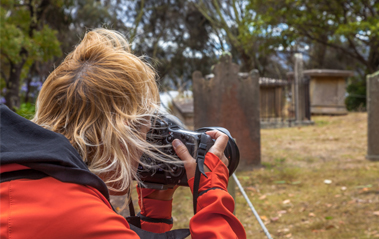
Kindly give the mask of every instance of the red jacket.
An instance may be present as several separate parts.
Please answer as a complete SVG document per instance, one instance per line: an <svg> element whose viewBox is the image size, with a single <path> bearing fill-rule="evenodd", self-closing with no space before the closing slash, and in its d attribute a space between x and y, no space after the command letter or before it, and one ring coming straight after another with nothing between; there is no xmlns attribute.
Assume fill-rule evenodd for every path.
<svg viewBox="0 0 379 239"><path fill-rule="evenodd" d="M67 238L71 239L78 238L140 238L130 228L125 218L115 213L106 198L97 190L91 187L72 183L65 183L48 176L39 180L20 179L2 183L0 189L0 211L0 237L17 239L32 238ZM200 192L205 192L198 197L198 212L190 219L190 229L192 238L246 238L244 228L233 214L234 206L233 198L226 192L227 182L227 168L215 155L208 153L204 163L213 171L207 174L209 178L201 177ZM143 198L142 215L153 218L171 219L171 201L162 201ZM160 233L172 229L172 224L146 222L142 221L142 229L153 232ZM1 166L1 173L18 170L27 169L27 167L17 164L10 164ZM189 185L193 191L193 179L189 179Z"/></svg>
<svg viewBox="0 0 379 239"><path fill-rule="evenodd" d="M140 238L131 228L126 219L114 212L108 201L109 196L107 187L101 179L89 171L80 156L67 139L62 135L43 128L10 111L7 107L0 105L0 127L1 143L0 179L9 178L0 184L0 238L22 239L27 238L60 238L64 239L87 238ZM228 169L215 155L208 153L205 158L205 163L212 172L207 173L208 178L201 176L197 212L190 220L190 229L192 238L246 238L244 229L239 221L232 213L234 209L234 202L232 197L226 192ZM156 233L165 232L173 228L169 220L162 220L169 223L158 222L147 222L156 219L171 219L171 201L159 201L145 198L149 190L145 188L139 196L141 199L142 229ZM27 179L23 176L28 171L36 172L39 179ZM193 179L188 182L193 191Z"/></svg>

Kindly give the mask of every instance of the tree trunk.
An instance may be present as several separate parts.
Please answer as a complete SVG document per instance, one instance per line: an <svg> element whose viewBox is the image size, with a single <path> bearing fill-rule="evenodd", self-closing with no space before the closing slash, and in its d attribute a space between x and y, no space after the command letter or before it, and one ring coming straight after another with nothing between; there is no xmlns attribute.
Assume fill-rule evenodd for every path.
<svg viewBox="0 0 379 239"><path fill-rule="evenodd" d="M314 49L315 49L313 54L314 58L314 60L313 61L311 57L311 68L320 69L322 69L326 67L328 67L324 65L324 61L326 53L327 47L325 44L321 44L316 42L315 44L314 42ZM327 36L322 36L321 38L326 42L328 41Z"/></svg>
<svg viewBox="0 0 379 239"><path fill-rule="evenodd" d="M370 49L368 61L369 65L368 67L369 69L369 73L371 73L371 74L379 70L379 39L375 39L377 38L373 39L371 44L370 45Z"/></svg>
<svg viewBox="0 0 379 239"><path fill-rule="evenodd" d="M7 90L5 96L5 100L6 100L5 104L11 109L14 110L20 106L20 99L19 92L20 84L20 80L22 68L25 62L25 61L20 62L22 63L16 64L11 63L10 66L10 71L9 78L6 85Z"/></svg>
<svg viewBox="0 0 379 239"><path fill-rule="evenodd" d="M31 87L30 85L32 80L32 76L30 74L26 79L26 86L27 88L25 94L24 103L29 103L29 96Z"/></svg>
<svg viewBox="0 0 379 239"><path fill-rule="evenodd" d="M29 103L30 98L29 96L31 88L30 84L31 84L33 78L33 74L35 74L39 75L39 71L37 66L37 62L34 62L30 68L29 67L29 72L27 78L25 79L26 81L26 85L27 89L25 93L24 103Z"/></svg>
<svg viewBox="0 0 379 239"><path fill-rule="evenodd" d="M241 56L243 63L243 64L240 69L240 71L250 72L254 68L259 70L257 71L260 71L259 66L255 65L255 63L253 67L253 62L252 58L248 55L242 50L243 51L240 51Z"/></svg>

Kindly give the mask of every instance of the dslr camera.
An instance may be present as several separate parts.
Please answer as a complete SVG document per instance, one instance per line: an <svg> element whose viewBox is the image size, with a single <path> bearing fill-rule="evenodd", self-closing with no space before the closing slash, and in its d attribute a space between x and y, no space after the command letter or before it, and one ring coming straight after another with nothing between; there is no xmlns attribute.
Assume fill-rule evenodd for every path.
<svg viewBox="0 0 379 239"><path fill-rule="evenodd" d="M186 172L183 164L173 162L173 158L179 159L172 145L172 142L175 138L181 140L188 150L191 155L196 159L199 150L201 149L207 153L214 143L214 140L204 132L215 130L220 131L228 136L229 140L225 149L224 153L229 162L228 168L229 170L229 177L235 171L239 163L240 153L235 141L232 137L227 129L220 127L208 127L200 128L194 131L186 130L181 122L175 117L171 115L160 115L156 117L152 117L151 122L152 127L147 134L147 141L154 146L152 150L159 154L163 158L167 159L167 162L159 162L146 154L142 154L141 161L143 163L138 166L138 174L144 185L144 187L158 189L163 190L161 189L173 188L175 185L188 186Z"/></svg>

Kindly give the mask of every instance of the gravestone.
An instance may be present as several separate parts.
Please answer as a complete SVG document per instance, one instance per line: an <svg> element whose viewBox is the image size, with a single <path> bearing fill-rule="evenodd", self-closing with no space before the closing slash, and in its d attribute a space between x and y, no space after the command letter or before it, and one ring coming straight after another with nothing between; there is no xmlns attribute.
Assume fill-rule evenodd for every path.
<svg viewBox="0 0 379 239"><path fill-rule="evenodd" d="M239 167L240 169L260 164L260 156L261 152L260 141L259 88L259 76L258 71L254 70L247 74L239 75L239 66L231 62L231 56L226 55L222 57L219 63L213 67L213 71L214 77L209 80L205 79L199 71L193 73L194 120L195 128L210 126L219 126L228 129L233 137L236 138L240 153L240 162Z"/></svg>
<svg viewBox="0 0 379 239"><path fill-rule="evenodd" d="M373 161L379 161L379 71L367 77L367 100L368 122L368 149L366 158Z"/></svg>
<svg viewBox="0 0 379 239"><path fill-rule="evenodd" d="M295 87L294 91L295 99L295 114L296 122L301 122L306 118L305 113L306 108L305 103L306 103L305 94L304 84L303 65L303 57L301 53L296 53L294 56L295 65L294 68L294 78L295 82L294 87Z"/></svg>
<svg viewBox="0 0 379 239"><path fill-rule="evenodd" d="M314 122L311 121L310 107L309 92L309 81L308 77L305 77L305 72L303 68L303 55L300 53L296 53L294 56L294 72L288 72L287 75L289 81L292 82L291 91L291 101L290 108L294 110L295 121L293 125L312 125Z"/></svg>

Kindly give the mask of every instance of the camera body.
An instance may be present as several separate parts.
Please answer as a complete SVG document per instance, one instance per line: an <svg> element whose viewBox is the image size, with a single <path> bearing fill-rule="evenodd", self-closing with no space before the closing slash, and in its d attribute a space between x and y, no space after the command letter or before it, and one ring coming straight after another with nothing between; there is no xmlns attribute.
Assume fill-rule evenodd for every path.
<svg viewBox="0 0 379 239"><path fill-rule="evenodd" d="M228 135L229 137L229 142L224 152L229 161L229 173L231 176L239 164L239 150L230 134L226 129L218 127L211 127L203 128L193 131L183 129L180 125L180 121L161 116L156 118L152 119L152 126L150 130L147 134L147 141L156 147L155 151L168 160L173 160L165 155L180 159L178 158L172 145L172 140L179 139L186 146L191 156L196 159L197 153L201 142L201 138L203 138L202 146L207 153L212 146L213 146L215 141L208 135L204 132L214 130L218 130ZM150 166L144 167L142 163L138 167L138 175L147 188L164 189L175 187L175 185L188 186L186 172L183 164L173 163L166 163L153 159L146 154L142 154L141 161Z"/></svg>

